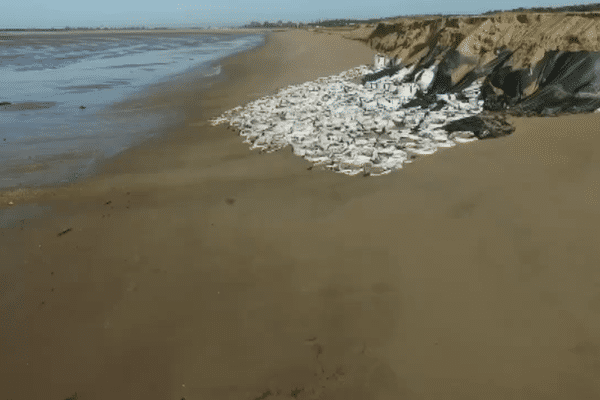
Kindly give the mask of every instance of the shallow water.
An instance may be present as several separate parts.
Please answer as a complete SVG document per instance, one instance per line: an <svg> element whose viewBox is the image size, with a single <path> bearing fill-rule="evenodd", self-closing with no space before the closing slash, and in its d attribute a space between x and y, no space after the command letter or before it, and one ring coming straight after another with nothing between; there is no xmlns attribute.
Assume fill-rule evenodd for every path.
<svg viewBox="0 0 600 400"><path fill-rule="evenodd" d="M0 106L0 188L19 186L36 186L70 182L86 174L94 164L119 152L179 121L182 117L172 110L166 111L160 108L149 110L123 109L106 119L106 110L152 84L167 81L177 75L195 69L203 76L212 76L220 73L219 59L261 44L265 37L260 35L168 34L118 34L84 33L71 35L19 35L10 40L0 40L0 102L9 102L13 104Z"/></svg>

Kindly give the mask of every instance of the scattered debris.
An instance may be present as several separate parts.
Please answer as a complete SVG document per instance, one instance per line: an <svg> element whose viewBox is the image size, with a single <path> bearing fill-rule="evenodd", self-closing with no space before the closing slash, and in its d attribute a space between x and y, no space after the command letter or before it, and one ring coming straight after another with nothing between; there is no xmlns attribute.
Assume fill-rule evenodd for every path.
<svg viewBox="0 0 600 400"><path fill-rule="evenodd" d="M58 238L59 237L71 231L72 229L73 228L69 228L57 234Z"/></svg>
<svg viewBox="0 0 600 400"><path fill-rule="evenodd" d="M254 399L255 400L262 400L267 398L267 397L272 395L271 391L269 390L268 390L265 392L260 396Z"/></svg>
<svg viewBox="0 0 600 400"><path fill-rule="evenodd" d="M441 128L448 132L465 131L472 132L478 139L494 138L509 135L514 132L515 128L506 121L506 117L502 115L484 112L484 113L474 116L467 117L459 120L453 121Z"/></svg>

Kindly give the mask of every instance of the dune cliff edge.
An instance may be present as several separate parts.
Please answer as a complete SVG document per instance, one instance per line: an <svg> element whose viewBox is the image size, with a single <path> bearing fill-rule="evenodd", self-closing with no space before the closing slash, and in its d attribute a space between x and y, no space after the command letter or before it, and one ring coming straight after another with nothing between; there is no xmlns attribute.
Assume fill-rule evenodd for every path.
<svg viewBox="0 0 600 400"><path fill-rule="evenodd" d="M436 73L427 95L451 92L456 93L468 86L477 79L484 79L481 96L485 103L484 109L495 111L503 110L515 115L555 115L561 113L589 112L600 108L600 42L598 38L600 27L600 13L522 13L509 12L486 16L435 17L427 18L401 18L380 23L374 27L363 26L353 31L344 33L344 37L365 42L372 48L395 60L395 65L406 66L415 65L409 80L426 68Z"/></svg>

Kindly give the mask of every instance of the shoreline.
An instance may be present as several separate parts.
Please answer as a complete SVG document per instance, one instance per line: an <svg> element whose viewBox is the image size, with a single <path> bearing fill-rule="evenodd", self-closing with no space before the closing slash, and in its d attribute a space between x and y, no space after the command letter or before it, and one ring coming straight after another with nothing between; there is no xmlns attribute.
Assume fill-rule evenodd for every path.
<svg viewBox="0 0 600 400"><path fill-rule="evenodd" d="M258 32L259 33L268 33L274 30L269 28L263 29L245 29L242 28L238 29L176 29L156 30L152 29L144 30L134 30L112 29L104 30L100 29L90 30L71 30L67 31L57 30L42 30L38 31L34 30L28 31L0 31L10 33L14 35L34 35L38 34L45 35L51 34L62 35L72 35L93 33L112 34L174 34L197 33L233 34L238 33L242 34Z"/></svg>
<svg viewBox="0 0 600 400"><path fill-rule="evenodd" d="M137 128L136 133L131 139L133 148L154 135L160 135L183 123L182 121L171 122L171 115L178 115L178 108L172 106L168 102L148 104L147 98L152 97L159 91L170 90L170 86L193 83L196 91L205 90L211 83L223 79L209 73L214 69L220 70L220 62L227 56L221 52L215 56L221 57L208 63L204 62L166 77L159 77L153 82L145 83L133 92L111 103L101 105L101 110L94 111L93 115L86 110L87 119L109 121L114 118L122 118L124 112L132 112L136 115L131 114L131 121L135 117L141 118L143 113L147 110L151 113L158 112L165 115L160 122L164 127L150 126L144 130ZM0 188L0 193L4 192L9 193L19 189L37 191L66 186L74 182L78 182L83 178L93 175L93 171L120 154L111 154L107 151L101 151L101 156L78 166L78 176L74 181L65 176L62 182L43 181L44 176L22 184L14 183L10 186ZM23 109L29 109L50 108L56 104L45 102L16 102L0 105L0 112L17 112ZM59 171L74 158L68 153L63 155L62 162L60 154L52 154L54 166L46 165L42 158L38 163L31 164L35 166L53 168ZM264 34L258 34L253 36L259 39L258 46L264 45ZM31 170L29 164L19 165L14 168L26 171ZM57 39L54 43L61 44L65 41ZM11 144L5 140L0 145ZM128 129L124 123L122 129ZM111 147L106 142L104 147ZM237 51L247 51L245 48Z"/></svg>
<svg viewBox="0 0 600 400"><path fill-rule="evenodd" d="M595 133L600 114L558 117L507 118L517 128L512 135L450 148L382 177L363 179L316 169L287 150L260 155L225 127L211 127L207 119L287 86L335 74L371 61L375 52L357 41L306 32L279 32L268 35L265 45L224 59L222 79L201 91L191 76L137 100L148 106L168 103L185 111L185 122L168 133L143 143L105 164L98 175L67 187L47 190L13 205L50 207L37 219L16 208L15 227L1 230L0 251L7 269L0 271L1 282L8 282L0 296L0 312L10 323L0 323L0 338L9 350L0 354L0 394L10 398L67 398L77 392L80 399L133 398L287 399L325 397L333 399L404 398L438 399L443 398L580 398L600 391L595 375L600 333L597 323L600 250L595 242L600 224L600 140Z"/></svg>

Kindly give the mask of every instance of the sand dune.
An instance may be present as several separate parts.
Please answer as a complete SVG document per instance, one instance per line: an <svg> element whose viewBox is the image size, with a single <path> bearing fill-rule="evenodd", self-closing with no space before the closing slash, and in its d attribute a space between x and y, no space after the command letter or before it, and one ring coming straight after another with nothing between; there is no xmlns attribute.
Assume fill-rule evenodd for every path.
<svg viewBox="0 0 600 400"><path fill-rule="evenodd" d="M353 32L343 33L345 37L363 41L375 49L395 58L404 65L415 65L415 74L425 68L434 68L435 78L429 91L437 93L460 90L478 78L485 77L482 92L486 110L498 111L503 110L517 114L545 115L561 113L592 112L600 107L600 43L597 33L600 26L600 16L592 13L569 14L565 13L501 13L490 16L441 17L429 18L403 18L378 24L370 33L364 27Z"/></svg>
<svg viewBox="0 0 600 400"><path fill-rule="evenodd" d="M363 28L355 32L344 33L346 37L366 41L372 48L403 60L407 64L416 62L435 46L442 46L456 48L460 54L472 63L471 70L494 59L496 50L506 48L515 51L513 68L528 68L541 60L545 51L553 50L572 51L600 51L600 42L597 37L600 30L600 18L596 15L581 14L575 15L565 13L553 14L529 13L501 13L490 16L472 16L440 18L403 18L382 23L373 28ZM456 83L470 70L466 68L452 76Z"/></svg>

